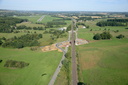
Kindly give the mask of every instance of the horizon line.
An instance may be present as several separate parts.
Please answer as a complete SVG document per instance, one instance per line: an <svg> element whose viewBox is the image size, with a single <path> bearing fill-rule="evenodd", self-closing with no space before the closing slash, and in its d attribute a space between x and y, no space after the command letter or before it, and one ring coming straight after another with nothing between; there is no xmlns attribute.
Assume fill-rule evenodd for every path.
<svg viewBox="0 0 128 85"><path fill-rule="evenodd" d="M1 10L14 11L41 11L54 12L128 12L128 11L90 11L78 10L73 11L75 10L51 10L53 11L49 10L33 10L29 9L31 10L27 10L19 9L20 10L12 9L0 9Z"/></svg>

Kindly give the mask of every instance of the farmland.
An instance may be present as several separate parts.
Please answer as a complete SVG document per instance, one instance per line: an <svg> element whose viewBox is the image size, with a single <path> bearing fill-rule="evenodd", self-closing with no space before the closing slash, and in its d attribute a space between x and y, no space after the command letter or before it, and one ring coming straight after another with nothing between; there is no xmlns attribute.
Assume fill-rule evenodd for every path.
<svg viewBox="0 0 128 85"><path fill-rule="evenodd" d="M78 29L77 34L79 39L90 43L84 45L76 46L77 68L78 73L78 77L79 82L83 83L86 85L128 85L128 73L127 75L128 69L128 59L127 55L128 51L128 23L124 22L120 24L122 26L114 26L119 24L120 22L113 25L114 22L106 26L98 26L97 23L99 22L106 21L108 24L107 19L110 19L108 14L104 15L92 14L72 13L65 13L67 12L61 13L62 12L55 13L51 13L46 12L37 14L33 12L32 14L17 14L20 16L13 16L1 17L0 23L1 21L0 38L0 85L47 85L49 82L60 61L63 54L59 52L55 51L46 52L42 52L40 48L45 47L45 45L48 49L52 49L46 46L54 44L64 41L67 41L68 37L68 33L71 29L71 17L75 17L76 21L74 19L74 26L75 22ZM70 85L72 81L71 74L71 64L72 66L71 57L71 48L69 47L64 61L62 61L62 67L60 72L57 77L56 81L53 83L56 85ZM94 35L99 34L101 37L101 33L109 33L113 36L111 38L105 39L100 38L99 40L94 40ZM124 38L118 39L117 35L123 35ZM94 15L98 17L90 18ZM12 65L8 63L13 62ZM16 67L10 67L14 65ZM23 68L17 68L21 66ZM94 19L99 17L99 19ZM40 19L42 16L42 20ZM26 65L24 68L24 64Z"/></svg>
<svg viewBox="0 0 128 85"><path fill-rule="evenodd" d="M20 31L17 33L13 33L15 32L9 33L0 33L0 38L5 37L6 39L10 39L14 37L14 36L19 37L23 35L36 33L38 34L42 34L43 36L42 38L37 41L41 44L38 46L36 46L37 50L36 51L32 51L31 48L33 47L26 47L21 49L13 48L3 48L1 45L0 48L0 60L2 60L2 62L0 64L0 85L43 85L47 85L49 82L56 68L60 61L62 54L62 53L56 51L46 52L42 52L40 48L40 46L45 46L50 44L59 42L67 40L67 34L69 33L64 33L65 37L60 37L55 40L52 40L51 38L52 34L48 33L44 33L45 31L49 31L51 29L57 30L59 28L49 28L45 30L27 30L29 29L13 30L16 31ZM36 22L41 16L39 15L37 16L17 16L17 18L27 19L30 21L28 22L24 22L17 24L16 25L16 26L20 26L24 25L28 27L44 27L44 25L40 24L36 24ZM28 63L30 64L26 67L22 68L10 68L4 67L5 64L7 60L23 61L24 62ZM42 20L43 23L47 23L48 21L52 21L52 20L57 18L46 15L46 19L45 17L43 22ZM69 22L68 23L69 25Z"/></svg>
<svg viewBox="0 0 128 85"><path fill-rule="evenodd" d="M79 73L79 81L82 82L83 82L88 85L127 85L128 83L128 73L127 75L128 68L127 70L128 61L127 63L128 57L127 55L128 51L128 39L127 41L128 35L128 30L124 28L127 28L127 26L112 26L100 27L96 26L96 22L100 21L101 20L96 20L94 21L89 21L85 22L85 24L91 26L87 29L85 29L79 28L78 35L79 38L82 38L87 40L91 43L85 45L77 46L78 54L78 59L79 65L78 63ZM100 41L93 40L93 36L95 35L93 34L105 32L103 31L109 31L112 35L113 36L111 40L98 40ZM116 36L118 35L121 34L125 35L125 38L123 39L117 39ZM119 30L118 31L118 32L115 31Z"/></svg>
<svg viewBox="0 0 128 85"><path fill-rule="evenodd" d="M124 40L111 40L99 41L95 42L85 45L80 46L78 47L79 51L79 63L81 71L80 72L79 77L80 75L80 80L87 84L94 85L116 85L125 85L127 84L128 76L127 71L128 71L127 67L128 63L127 61L128 59L127 55L128 45L128 40L126 39L122 39Z"/></svg>
<svg viewBox="0 0 128 85"><path fill-rule="evenodd" d="M94 20L96 21L89 21L85 22L85 24L90 26L89 29L84 29L80 28L78 32L78 37L81 38L92 41L93 39L93 35L97 33L100 33L104 31L109 31L113 36L113 40L117 35L122 34L124 34L127 39L128 37L128 30L124 28L127 28L128 26L112 26L100 27L96 26L96 22L100 21L98 20ZM114 32L118 30L120 32Z"/></svg>
<svg viewBox="0 0 128 85"><path fill-rule="evenodd" d="M56 51L49 52L43 53L42 52L38 50L39 51L34 51L34 52L29 49L30 48L19 49L15 49L1 48L0 46L0 59L4 60L3 61L0 65L0 84L3 85L33 85L37 84L38 85L43 85L41 84L47 85L50 80L50 79L56 68L59 63L60 59L61 59L62 53L60 53ZM5 60L11 60L24 61L30 64L28 65L30 66L20 69L12 69L3 67L5 62L7 61ZM43 76L42 75L42 74L47 74Z"/></svg>
<svg viewBox="0 0 128 85"><path fill-rule="evenodd" d="M27 19L31 22L33 23L37 23L35 22L42 16L40 15L37 15L33 16L16 16L16 18Z"/></svg>

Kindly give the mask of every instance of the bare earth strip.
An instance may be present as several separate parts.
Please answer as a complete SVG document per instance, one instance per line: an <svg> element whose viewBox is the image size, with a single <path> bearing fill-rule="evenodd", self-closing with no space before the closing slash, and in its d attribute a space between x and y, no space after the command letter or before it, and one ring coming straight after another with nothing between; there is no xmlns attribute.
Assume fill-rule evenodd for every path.
<svg viewBox="0 0 128 85"><path fill-rule="evenodd" d="M42 21L45 16L45 15L41 16L37 21L38 22Z"/></svg>

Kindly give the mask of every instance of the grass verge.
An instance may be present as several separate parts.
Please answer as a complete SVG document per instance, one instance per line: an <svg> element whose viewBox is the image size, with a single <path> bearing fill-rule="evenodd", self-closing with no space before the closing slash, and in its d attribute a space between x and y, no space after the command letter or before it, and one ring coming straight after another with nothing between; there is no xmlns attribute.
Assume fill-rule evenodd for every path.
<svg viewBox="0 0 128 85"><path fill-rule="evenodd" d="M68 51L69 52L67 52L65 60L63 61L63 65L59 74L57 77L57 78L54 85L71 85L71 49L69 46Z"/></svg>

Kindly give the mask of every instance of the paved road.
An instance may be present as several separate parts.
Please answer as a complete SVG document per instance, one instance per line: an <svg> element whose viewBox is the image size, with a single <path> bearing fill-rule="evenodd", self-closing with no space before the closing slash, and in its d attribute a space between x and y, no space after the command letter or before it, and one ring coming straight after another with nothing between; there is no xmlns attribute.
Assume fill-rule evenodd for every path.
<svg viewBox="0 0 128 85"><path fill-rule="evenodd" d="M62 66L62 62L65 58L65 55L67 51L68 47L65 48L65 50L58 46L62 43L57 43L56 46L57 48L62 50L63 54L62 58L58 66L51 79L48 85L54 85L56 79L58 74L59 74L60 70Z"/></svg>
<svg viewBox="0 0 128 85"><path fill-rule="evenodd" d="M76 57L75 44L75 38L74 27L74 23L72 23L72 32L71 30L72 34L71 36L72 36L71 45L72 51L71 49L72 54L71 52L72 62L72 85L77 85L78 82L77 69ZM72 19L72 21L73 21L73 20Z"/></svg>
<svg viewBox="0 0 128 85"><path fill-rule="evenodd" d="M45 15L41 16L37 21L38 22L42 21L45 16Z"/></svg>

